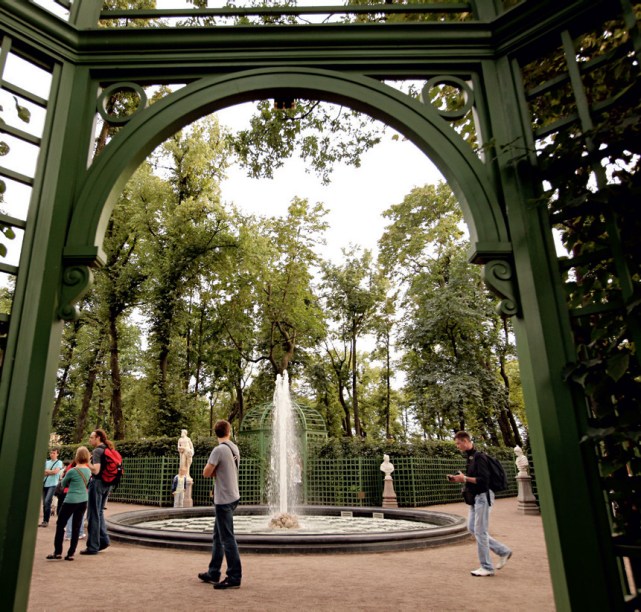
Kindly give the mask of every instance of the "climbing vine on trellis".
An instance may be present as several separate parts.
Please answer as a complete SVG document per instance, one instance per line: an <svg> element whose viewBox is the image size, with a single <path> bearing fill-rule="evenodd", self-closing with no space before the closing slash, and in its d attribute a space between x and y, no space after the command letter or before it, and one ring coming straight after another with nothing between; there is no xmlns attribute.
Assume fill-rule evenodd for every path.
<svg viewBox="0 0 641 612"><path fill-rule="evenodd" d="M641 409L641 370L637 348L641 340L641 216L638 209L641 192L641 84L639 73L639 43L636 27L631 27L633 9L635 22L641 14L641 3L629 10L626 20L607 21L601 29L579 35L566 33L561 46L544 62L538 61L522 69L526 84L534 92L529 100L533 131L537 134L541 177L552 223L558 229L568 256L559 258L576 349L576 360L568 365L564 374L585 397L585 418L582 442L598 454L602 485L611 513L614 541L621 555L627 557L631 549L641 549ZM630 555L635 574L639 576L639 561Z"/></svg>

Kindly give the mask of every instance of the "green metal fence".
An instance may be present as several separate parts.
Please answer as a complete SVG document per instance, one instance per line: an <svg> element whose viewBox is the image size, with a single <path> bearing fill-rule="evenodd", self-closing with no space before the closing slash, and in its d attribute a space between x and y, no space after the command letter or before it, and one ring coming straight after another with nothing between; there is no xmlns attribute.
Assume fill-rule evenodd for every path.
<svg viewBox="0 0 641 612"><path fill-rule="evenodd" d="M304 485L304 501L308 505L381 506L384 474L380 470L380 459L370 458L308 459ZM391 457L395 468L392 477L399 507L416 507L461 501L460 486L446 482L445 475L465 468L465 460L457 458ZM118 489L110 494L110 498L115 501L148 505L173 506L171 487L173 478L178 472L179 458L147 457L147 458L124 458L125 475ZM239 482L242 504L247 505L267 504L265 462L253 459L245 459L240 463ZM194 481L192 497L195 506L211 505L212 480L203 478L202 473L207 458L194 458L190 472ZM517 496L516 469L513 462L504 461L509 487L496 497Z"/></svg>

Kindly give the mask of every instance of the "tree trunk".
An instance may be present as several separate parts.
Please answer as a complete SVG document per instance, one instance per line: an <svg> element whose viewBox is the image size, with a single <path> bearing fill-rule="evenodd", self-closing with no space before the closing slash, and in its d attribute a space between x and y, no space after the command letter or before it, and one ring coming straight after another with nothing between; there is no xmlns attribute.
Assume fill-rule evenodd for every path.
<svg viewBox="0 0 641 612"><path fill-rule="evenodd" d="M391 438L390 424L391 414L390 416L391 408L391 376L390 353L390 343L389 332L386 335L386 375L385 373L386 381L385 415L385 420L386 440Z"/></svg>
<svg viewBox="0 0 641 612"><path fill-rule="evenodd" d="M77 420L73 438L73 442L77 443L81 442L84 436L90 407L102 353L101 346L102 342L98 342L93 352L91 362L86 374L85 387L80 412ZM102 340L102 333L99 339Z"/></svg>
<svg viewBox="0 0 641 612"><path fill-rule="evenodd" d="M195 395L198 395L200 390L201 374L203 362L203 340L204 328L205 312L204 307L200 309L200 313L198 331L197 352L195 372L195 384L194 391Z"/></svg>
<svg viewBox="0 0 641 612"><path fill-rule="evenodd" d="M241 423L244 415L244 393L241 380L239 377L234 384L234 390L236 398L232 405L232 409L229 415L228 420L230 423L236 419Z"/></svg>
<svg viewBox="0 0 641 612"><path fill-rule="evenodd" d="M506 389L506 397L505 418L507 422L507 429L511 432L508 436L511 442L510 444L506 439L505 444L512 447L516 445L523 447L523 442L514 416L509 406L510 390L510 381L505 368L505 357L501 350L501 352L499 356L500 374ZM506 319L503 322L503 331L507 341L509 333Z"/></svg>
<svg viewBox="0 0 641 612"><path fill-rule="evenodd" d="M501 410L498 419L498 423L503 441L506 446L511 448L515 446L510 424L506 414L506 410Z"/></svg>
<svg viewBox="0 0 641 612"><path fill-rule="evenodd" d="M355 435L358 437L362 437L362 433L359 414L359 410L357 390L357 366L356 347L357 341L355 328L352 331L351 345L352 349L352 365L351 369L352 381L352 399L353 405L354 425Z"/></svg>
<svg viewBox="0 0 641 612"><path fill-rule="evenodd" d="M342 420L343 427L345 435L352 438L353 433L352 433L350 409L345 400L344 393L345 386L340 382L340 378L339 377L338 390L338 394L339 402L343 409L344 413L344 417Z"/></svg>
<svg viewBox="0 0 641 612"><path fill-rule="evenodd" d="M56 397L53 409L52 418L52 422L55 423L58 412L66 391L66 386L72 363L72 360L77 343L77 334L84 323L80 320L73 321L73 331L68 341L66 351L63 360L62 371L57 384L57 388Z"/></svg>
<svg viewBox="0 0 641 612"><path fill-rule="evenodd" d="M109 329L110 341L110 359L111 381L111 395L110 410L114 425L113 437L117 440L121 440L125 438L125 424L122 407L122 392L121 373L119 363L119 338L117 324L117 316L114 312L110 311Z"/></svg>

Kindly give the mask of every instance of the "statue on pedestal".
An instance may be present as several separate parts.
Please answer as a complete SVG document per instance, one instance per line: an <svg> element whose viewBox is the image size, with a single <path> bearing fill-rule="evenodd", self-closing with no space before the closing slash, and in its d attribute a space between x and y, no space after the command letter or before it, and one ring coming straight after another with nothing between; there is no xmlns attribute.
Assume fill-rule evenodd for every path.
<svg viewBox="0 0 641 612"><path fill-rule="evenodd" d="M518 470L518 476L529 475L529 462L522 449L518 446L514 447L514 451L517 457L515 461L516 466Z"/></svg>
<svg viewBox="0 0 641 612"><path fill-rule="evenodd" d="M194 448L191 440L187 435L187 429L181 429L181 436L178 441L178 450L180 457L180 469L185 469L187 477L190 477L189 471L194 453Z"/></svg>
<svg viewBox="0 0 641 612"><path fill-rule="evenodd" d="M391 474L394 470L394 466L389 459L389 455L385 454L383 462L380 467L380 470L385 473L383 495L382 507L393 508L398 507L397 498L394 490L392 477Z"/></svg>
<svg viewBox="0 0 641 612"><path fill-rule="evenodd" d="M532 486L532 479L529 473L529 462L527 457L519 446L515 446L514 451L517 457L515 463L518 470L516 478L518 487L517 502L517 508L520 513L528 515L538 515L540 512L538 503L533 493Z"/></svg>
<svg viewBox="0 0 641 612"><path fill-rule="evenodd" d="M379 469L385 473L385 480L392 480L391 474L394 470L394 465L390 462L389 455L384 454L384 459Z"/></svg>
<svg viewBox="0 0 641 612"><path fill-rule="evenodd" d="M178 449L180 461L179 468L179 474L186 476L186 482L184 494L184 498L182 507L192 507L193 503L191 491L193 482L189 472L194 454L194 449L192 441L187 435L187 429L181 429L181 435L178 441Z"/></svg>

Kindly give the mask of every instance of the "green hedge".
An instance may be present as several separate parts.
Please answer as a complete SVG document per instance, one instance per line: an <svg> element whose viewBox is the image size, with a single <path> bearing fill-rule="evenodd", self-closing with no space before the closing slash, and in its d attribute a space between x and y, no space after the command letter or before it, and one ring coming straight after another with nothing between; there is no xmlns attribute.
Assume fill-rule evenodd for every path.
<svg viewBox="0 0 641 612"><path fill-rule="evenodd" d="M382 459L384 454L394 457L427 457L458 458L462 456L453 441L429 440L418 443L406 443L395 441L373 441L351 437L329 439L318 448L318 458L344 458L369 457ZM492 447L478 443L478 448L503 461L515 460L515 456L512 448L498 447Z"/></svg>
<svg viewBox="0 0 641 612"><path fill-rule="evenodd" d="M388 455L395 467L393 478L399 506L410 507L460 501L459 487L447 483L444 474L464 469L465 459L452 441L428 441L411 444L396 442L378 442L356 438L329 439L318 447L314 456L307 459L304 487L305 503L327 505L380 506L382 497L382 475L380 468L384 453ZM164 506L172 505L171 482L178 469L177 437L160 437L133 441L119 441L115 443L124 460L125 474L121 487L110 496L117 501ZM238 443L241 454L240 486L243 504L266 504L267 473L269 457L260 457L252 438L240 436ZM212 449L217 443L213 437L192 437L195 453L191 470L194 480L193 499L195 505L206 505L210 503L211 480L202 478L202 469ZM510 488L498 497L516 496L514 453L512 448L494 448L478 445L479 448L500 459L506 468ZM60 457L64 460L72 459L79 444L60 446ZM534 478L532 461L530 457L531 474Z"/></svg>
<svg viewBox="0 0 641 612"><path fill-rule="evenodd" d="M323 459L354 458L367 458L382 459L384 454L394 457L427 457L458 458L462 456L452 441L443 441L431 440L411 444L393 441L385 441L379 442L351 437L331 438L317 447L316 456ZM177 445L178 437L160 437L138 440L115 441L115 445L123 457L178 457ZM255 437L241 435L235 440L239 447L242 457L265 461L260 455ZM196 457L208 457L212 449L217 444L216 437L192 437ZM479 443L478 448L503 461L515 460L513 449L502 447L490 447ZM87 441L79 444L60 446L60 458L64 460L72 459L78 446L84 445L91 449Z"/></svg>
<svg viewBox="0 0 641 612"><path fill-rule="evenodd" d="M380 470L381 457L316 458L308 460L303 483L304 503L316 505L382 506L383 474ZM458 457L389 457L395 468L392 477L399 507L416 507L461 501L460 486L448 482L444 475L464 469L465 462L460 453ZM124 459L125 475L118 490L109 496L115 501L161 506L172 506L171 483L178 469L178 459L174 457L132 457ZM242 505L266 504L267 475L264 462L245 457L240 463L239 482ZM194 457L191 472L194 482L192 496L195 506L209 505L212 481L202 477L202 470L206 461L206 457ZM508 477L509 490L499 493L496 497L508 497L517 495L516 469L513 461L503 461Z"/></svg>
<svg viewBox="0 0 641 612"><path fill-rule="evenodd" d="M147 457L164 457L169 458L174 457L178 460L178 437L159 437L146 439L114 441L114 445L124 458ZM192 441L194 448L194 457L208 457L218 440L214 437L193 437ZM63 460L70 460L74 458L77 447L85 445L91 452L92 448L87 440L77 444L61 445L59 457ZM240 438L237 442L242 457L250 458L258 454L252 447L251 441Z"/></svg>

